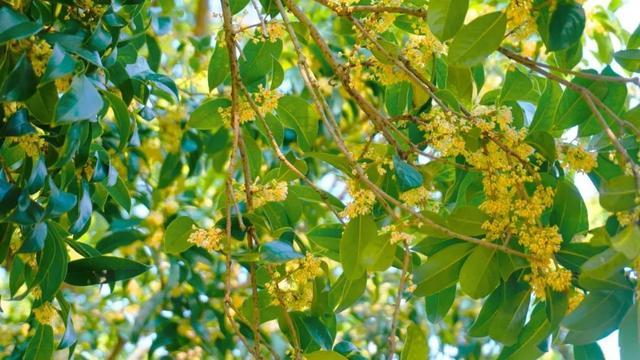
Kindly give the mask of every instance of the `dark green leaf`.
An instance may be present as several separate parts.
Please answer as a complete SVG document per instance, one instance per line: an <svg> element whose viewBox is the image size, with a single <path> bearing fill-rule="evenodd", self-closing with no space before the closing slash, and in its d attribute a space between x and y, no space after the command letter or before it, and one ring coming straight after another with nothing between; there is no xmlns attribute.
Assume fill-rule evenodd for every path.
<svg viewBox="0 0 640 360"><path fill-rule="evenodd" d="M432 33L441 41L446 41L454 36L462 26L468 9L469 1L467 0L434 0L429 3L427 15L427 23Z"/></svg>
<svg viewBox="0 0 640 360"><path fill-rule="evenodd" d="M104 105L102 98L93 84L86 76L80 76L73 79L71 87L59 100L56 107L56 122L63 123L94 119Z"/></svg>
<svg viewBox="0 0 640 360"><path fill-rule="evenodd" d="M107 256L98 256L87 258L71 261L68 265L68 271L65 280L66 283L77 286L84 286L108 283L132 278L149 270L149 267L138 262L122 258Z"/></svg>
<svg viewBox="0 0 640 360"><path fill-rule="evenodd" d="M580 40L585 27L585 13L581 5L574 3L568 3L560 2L557 6L551 17L549 27L548 50L553 51L564 50Z"/></svg>
<svg viewBox="0 0 640 360"><path fill-rule="evenodd" d="M177 255L193 246L193 244L188 242L188 238L193 231L194 223L189 217L185 216L176 217L167 227L163 239L163 248L166 253Z"/></svg>
<svg viewBox="0 0 640 360"><path fill-rule="evenodd" d="M494 12L479 17L463 27L454 38L449 49L449 61L453 64L459 64L469 66L473 66L480 63L489 55L499 47L505 32L507 19L503 12Z"/></svg>

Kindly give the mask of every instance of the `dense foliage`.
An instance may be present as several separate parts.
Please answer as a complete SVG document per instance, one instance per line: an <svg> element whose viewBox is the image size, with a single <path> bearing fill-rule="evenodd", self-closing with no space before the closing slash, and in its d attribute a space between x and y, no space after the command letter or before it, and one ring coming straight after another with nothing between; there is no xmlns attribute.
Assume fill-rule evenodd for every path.
<svg viewBox="0 0 640 360"><path fill-rule="evenodd" d="M620 25L617 11L624 2L615 0L606 7L573 0L207 0L181 2L129 0L0 0L0 357L13 359L165 357L181 359L202 358L385 359L466 358L534 359L543 355L571 359L604 359L597 341L617 331L622 359L635 359L640 353L638 274L640 270L640 197L638 77L640 70L640 26L631 34ZM595 199L582 198L593 187Z"/></svg>

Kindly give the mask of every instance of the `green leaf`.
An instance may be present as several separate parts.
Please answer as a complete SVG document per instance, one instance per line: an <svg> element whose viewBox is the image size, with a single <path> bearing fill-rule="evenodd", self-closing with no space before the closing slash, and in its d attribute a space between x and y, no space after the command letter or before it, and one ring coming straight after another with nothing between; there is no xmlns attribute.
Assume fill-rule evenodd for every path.
<svg viewBox="0 0 640 360"><path fill-rule="evenodd" d="M47 67L40 81L43 84L73 73L77 62L64 50L62 46L55 42L53 49L52 54L48 61Z"/></svg>
<svg viewBox="0 0 640 360"><path fill-rule="evenodd" d="M592 291L586 295L580 305L563 320L563 324L569 331L565 339L565 343L578 345L587 344L603 338L618 328L621 321L631 304L632 296L632 292L616 291Z"/></svg>
<svg viewBox="0 0 640 360"><path fill-rule="evenodd" d="M73 234L77 234L83 231L90 222L93 209L89 187L89 183L83 180L81 184L81 194L80 199L78 202L77 211L77 215L69 231Z"/></svg>
<svg viewBox="0 0 640 360"><path fill-rule="evenodd" d="M509 101L515 101L527 99L527 95L533 88L533 84L529 76L523 73L517 68L514 67L508 71L500 94L500 102L503 103Z"/></svg>
<svg viewBox="0 0 640 360"><path fill-rule="evenodd" d="M163 239L163 248L166 253L177 255L190 248L193 244L188 242L189 235L193 232L194 223L188 216L179 216L172 221L167 227Z"/></svg>
<svg viewBox="0 0 640 360"><path fill-rule="evenodd" d="M219 35L217 44L215 49L211 57L208 68L208 84L210 92L214 90L217 86L224 82L224 81L229 75L229 59L228 54L225 47L221 46L222 42L222 35Z"/></svg>
<svg viewBox="0 0 640 360"><path fill-rule="evenodd" d="M119 136L119 149L121 150L125 148L129 142L129 138L131 135L132 124L133 122L129 114L128 108L121 98L109 92L104 93L108 100L110 104L113 111L118 128Z"/></svg>
<svg viewBox="0 0 640 360"><path fill-rule="evenodd" d="M564 50L580 40L585 27L585 12L581 5L574 3L565 3L563 2L558 4L551 17L549 27L548 50L553 51Z"/></svg>
<svg viewBox="0 0 640 360"><path fill-rule="evenodd" d="M462 291L471 297L475 299L481 298L491 293L500 283L500 273L499 264L497 258L497 250L479 246L471 254L464 263L460 271L460 286Z"/></svg>
<svg viewBox="0 0 640 360"><path fill-rule="evenodd" d="M343 274L338 279L335 284L333 284L329 293L329 300L331 308L337 313L341 312L357 302L357 301L366 289L367 277L366 273L357 279L349 279Z"/></svg>
<svg viewBox="0 0 640 360"><path fill-rule="evenodd" d="M550 218L551 225L557 225L560 233L562 235L564 242L570 242L573 237L577 234L587 231L589 227L587 209L585 204L579 191L570 181L564 179L559 181L557 186Z"/></svg>
<svg viewBox="0 0 640 360"><path fill-rule="evenodd" d="M24 359L43 360L48 360L53 358L54 348L54 340L53 329L50 325L39 324L34 335L29 342L24 354Z"/></svg>
<svg viewBox="0 0 640 360"><path fill-rule="evenodd" d="M600 205L605 209L612 212L624 211L632 208L636 205L635 201L636 193L636 185L634 177L629 175L620 175L602 183L601 187L599 191L600 195Z"/></svg>
<svg viewBox="0 0 640 360"><path fill-rule="evenodd" d="M28 57L24 53L19 59L13 69L6 78L2 87L0 90L0 98L3 101L22 101L26 100L36 92L38 81Z"/></svg>
<svg viewBox="0 0 640 360"><path fill-rule="evenodd" d="M630 260L632 260L639 256L640 256L640 227L636 224L630 224L617 234L611 238L611 243L614 249L619 252L623 254Z"/></svg>
<svg viewBox="0 0 640 360"><path fill-rule="evenodd" d="M366 215L353 218L345 227L340 244L340 260L346 277L353 280L360 278L366 271L365 264L374 264L377 260L376 253L370 253L366 255L364 251L368 243L376 241L378 237L377 230L377 226L372 216Z"/></svg>
<svg viewBox="0 0 640 360"><path fill-rule="evenodd" d="M239 65L241 78L244 84L251 88L257 85L263 77L273 71L274 67L273 63L277 61L282 51L283 45L282 40L278 39L277 41L273 42L269 40L255 42L251 41L247 42L243 50L243 55L239 60Z"/></svg>
<svg viewBox="0 0 640 360"><path fill-rule="evenodd" d="M25 16L17 12L7 5L0 8L0 45L2 45L8 41L23 39L35 34L42 28L41 24L32 22Z"/></svg>
<svg viewBox="0 0 640 360"><path fill-rule="evenodd" d="M407 109L411 102L411 87L410 83L406 81L402 81L391 85L386 88L385 93L385 106L389 115L394 116L402 115Z"/></svg>
<svg viewBox="0 0 640 360"><path fill-rule="evenodd" d="M406 162L396 155L394 155L393 160L394 166L394 170L398 183L399 189L403 192L422 186L424 182L424 179L421 173L414 167Z"/></svg>
<svg viewBox="0 0 640 360"><path fill-rule="evenodd" d="M42 293L41 298L42 301L51 301L59 290L67 273L67 265L69 261L69 257L67 253L65 241L66 234L62 228L57 223L49 222L48 230L44 248L38 266L38 272L33 281L34 286L39 285Z"/></svg>
<svg viewBox="0 0 640 360"><path fill-rule="evenodd" d="M336 352L332 351L326 351L322 350L320 351L316 351L309 354L304 355L307 360L347 360L347 358Z"/></svg>
<svg viewBox="0 0 640 360"><path fill-rule="evenodd" d="M547 318L552 325L556 327L564 317L567 311L568 307L568 296L566 292L558 292L553 290L549 288L546 288L545 291L546 312Z"/></svg>
<svg viewBox="0 0 640 360"><path fill-rule="evenodd" d="M115 184L113 186L109 186L105 183L107 191L112 198L123 208L128 212L131 210L131 197L128 189L125 183L122 178L118 177Z"/></svg>
<svg viewBox="0 0 640 360"><path fill-rule="evenodd" d="M98 256L87 258L71 261L68 265L68 271L65 280L67 284L78 286L85 286L115 282L132 278L149 270L149 267L138 262L128 259L109 256Z"/></svg>
<svg viewBox="0 0 640 360"><path fill-rule="evenodd" d="M453 64L459 64L471 67L480 63L494 51L497 49L502 41L506 28L507 17L501 12L494 12L479 17L463 27L453 39L449 49L449 61Z"/></svg>
<svg viewBox="0 0 640 360"><path fill-rule="evenodd" d="M470 236L477 236L487 233L482 227L482 224L490 218L487 215L476 207L469 205L463 205L455 208L451 214L446 219L448 227L462 234Z"/></svg>
<svg viewBox="0 0 640 360"><path fill-rule="evenodd" d="M63 123L94 119L103 107L104 103L102 98L93 84L86 76L74 77L71 87L59 100L56 107L56 114L55 118L56 122Z"/></svg>
<svg viewBox="0 0 640 360"><path fill-rule="evenodd" d="M501 303L489 327L489 335L494 339L506 345L512 345L516 342L525 322L526 317L529 307L531 291L528 287L522 284L509 282L503 289Z"/></svg>
<svg viewBox="0 0 640 360"><path fill-rule="evenodd" d="M583 123L592 115L591 109L579 93L570 88L566 88L560 99L554 119L553 130L564 130ZM579 77L575 77L571 82L586 88L595 96L599 98L604 98L608 90L607 84L603 82ZM583 71L588 74L597 75L595 71Z"/></svg>
<svg viewBox="0 0 640 360"><path fill-rule="evenodd" d="M275 240L262 244L259 251L261 255L261 259L266 262L271 263L280 263L289 261L294 259L298 259L303 257L303 255L295 250L290 244L283 241Z"/></svg>
<svg viewBox="0 0 640 360"><path fill-rule="evenodd" d="M431 323L436 323L442 320L446 315L455 301L456 293L456 285L432 295L425 297L425 308L428 318Z"/></svg>
<svg viewBox="0 0 640 360"><path fill-rule="evenodd" d="M614 58L618 64L626 70L633 72L640 72L640 49L628 49L626 50L617 51L614 55Z"/></svg>
<svg viewBox="0 0 640 360"><path fill-rule="evenodd" d="M414 272L414 282L417 286L414 292L415 296L428 296L437 293L454 285L458 282L459 273L467 256L474 250L475 245L467 243L458 243L447 247L427 259L426 263L418 267Z"/></svg>
<svg viewBox="0 0 640 360"><path fill-rule="evenodd" d="M640 322L639 309L640 305L636 302L628 311L624 317L620 325L619 338L620 353L621 359L632 359L640 354Z"/></svg>
<svg viewBox="0 0 640 360"><path fill-rule="evenodd" d="M582 264L580 274L578 279L580 285L588 289L609 288L614 288L629 289L629 285L627 281L620 282L615 275L621 275L621 270L629 261L624 255L610 248L592 257Z"/></svg>
<svg viewBox="0 0 640 360"><path fill-rule="evenodd" d="M489 296L485 301L475 321L469 329L469 335L473 337L483 337L488 336L491 324L496 315L498 310L502 303L504 290L504 285L502 285Z"/></svg>
<svg viewBox="0 0 640 360"><path fill-rule="evenodd" d="M573 346L574 360L605 360L604 354L601 349L597 343L592 343L584 345L577 345Z"/></svg>
<svg viewBox="0 0 640 360"><path fill-rule="evenodd" d="M407 334L404 342L404 346L402 350L400 360L420 360L427 359L429 354L429 349L427 341L427 336L423 332L419 326L412 322L407 329Z"/></svg>
<svg viewBox="0 0 640 360"><path fill-rule="evenodd" d="M473 94L473 80L471 71L469 67L448 66L447 81L446 89L450 90L455 96L458 101L466 105L470 106Z"/></svg>
<svg viewBox="0 0 640 360"><path fill-rule="evenodd" d="M551 130L554 120L554 116L562 95L562 89L558 83L547 80L547 84L543 93L539 100L533 119L529 128L530 132L539 131L546 131Z"/></svg>
<svg viewBox="0 0 640 360"><path fill-rule="evenodd" d="M531 131L525 140L525 141L545 157L545 159L551 162L555 161L557 158L557 152L555 140L551 134L546 131Z"/></svg>
<svg viewBox="0 0 640 360"><path fill-rule="evenodd" d="M311 108L307 102L301 98L296 96L283 96L278 101L277 114L285 126L294 130L297 135L297 141L302 150L309 151L313 145L318 132L318 121L312 115Z"/></svg>
<svg viewBox="0 0 640 360"><path fill-rule="evenodd" d="M201 130L210 130L215 131L223 125L223 120L219 110L231 106L231 100L224 98L215 98L207 100L198 106L191 114L187 123L190 127Z"/></svg>
<svg viewBox="0 0 640 360"><path fill-rule="evenodd" d="M528 359L533 360L538 359L543 352L537 347L544 339L548 337L553 330L545 315L544 304L540 303L534 309L529 321L520 334L516 343L511 346L505 347L498 358L501 359L526 360Z"/></svg>
<svg viewBox="0 0 640 360"><path fill-rule="evenodd" d="M427 15L427 23L431 31L439 40L444 42L454 36L462 26L468 9L469 1L467 0L433 0L429 3Z"/></svg>

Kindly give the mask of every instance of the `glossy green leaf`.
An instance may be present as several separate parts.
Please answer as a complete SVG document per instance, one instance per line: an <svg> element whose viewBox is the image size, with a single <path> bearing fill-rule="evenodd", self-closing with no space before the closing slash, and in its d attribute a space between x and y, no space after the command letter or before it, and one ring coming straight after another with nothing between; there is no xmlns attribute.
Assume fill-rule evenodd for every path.
<svg viewBox="0 0 640 360"><path fill-rule="evenodd" d="M188 125L193 128L201 130L210 130L215 131L223 125L223 120L220 111L224 108L231 106L231 100L224 98L213 98L215 99L210 99L204 102L195 109L191 114L188 121Z"/></svg>
<svg viewBox="0 0 640 360"><path fill-rule="evenodd" d="M626 70L633 72L640 72L640 49L628 49L626 50L622 50L615 53L614 57L617 63Z"/></svg>
<svg viewBox="0 0 640 360"><path fill-rule="evenodd" d="M424 179L422 175L416 168L400 158L396 155L394 155L393 160L394 166L394 170L400 191L406 191L422 186Z"/></svg>
<svg viewBox="0 0 640 360"><path fill-rule="evenodd" d="M442 320L446 315L455 301L456 293L456 288L457 287L453 286L449 288L432 295L425 297L425 309L427 313L428 320L432 323L436 323Z"/></svg>
<svg viewBox="0 0 640 360"><path fill-rule="evenodd" d="M580 40L585 27L585 12L581 5L574 3L559 3L551 17L549 28L548 49L551 51L556 51L568 48L575 43Z"/></svg>
<svg viewBox="0 0 640 360"><path fill-rule="evenodd" d="M163 243L163 248L165 252L177 255L193 246L193 244L188 242L188 239L190 235L194 230L195 225L189 217L185 216L181 216L176 218L168 225L164 234Z"/></svg>
<svg viewBox="0 0 640 360"><path fill-rule="evenodd" d="M298 145L304 150L307 151L311 149L315 141L316 136L318 132L318 122L313 114L309 105L306 101L299 97L291 96L283 96L278 102L277 114L285 126L292 129L296 132Z"/></svg>
<svg viewBox="0 0 640 360"><path fill-rule="evenodd" d="M632 175L621 175L604 182L599 190L600 194L600 205L605 209L612 212L628 210L635 206L636 183Z"/></svg>
<svg viewBox="0 0 640 360"><path fill-rule="evenodd" d="M93 83L85 76L80 76L73 79L71 87L60 99L57 103L55 121L61 123L65 123L86 120L93 120L103 107L104 103L102 98Z"/></svg>
<svg viewBox="0 0 640 360"><path fill-rule="evenodd" d="M9 6L4 6L0 8L0 45L2 45L8 41L23 39L35 34L42 28L41 24L33 22L23 15L17 12Z"/></svg>
<svg viewBox="0 0 640 360"><path fill-rule="evenodd" d="M78 286L87 286L101 284L130 279L147 271L149 267L138 262L128 259L102 255L94 257L75 260L68 263L68 271L65 280L67 284Z"/></svg>
<svg viewBox="0 0 640 360"><path fill-rule="evenodd" d="M481 298L491 293L500 283L500 273L499 264L497 258L497 250L479 246L471 254L464 263L460 271L460 286L462 291L474 299Z"/></svg>
<svg viewBox="0 0 640 360"><path fill-rule="evenodd" d="M469 0L434 0L429 3L427 15L427 23L432 33L441 41L445 41L453 37L463 25L469 4Z"/></svg>
<svg viewBox="0 0 640 360"><path fill-rule="evenodd" d="M429 353L429 349L427 341L427 337L419 326L412 322L407 329L407 334L404 342L404 346L401 353L400 360L420 360L428 358Z"/></svg>
<svg viewBox="0 0 640 360"><path fill-rule="evenodd" d="M53 328L49 325L41 324L37 326L34 336L30 340L24 354L24 359L45 360L52 359L54 352L54 339Z"/></svg>
<svg viewBox="0 0 640 360"><path fill-rule="evenodd" d="M480 63L494 51L497 49L502 41L506 28L507 17L501 12L494 12L479 17L463 27L454 38L449 48L449 61L453 64L459 64L467 66L473 66Z"/></svg>
<svg viewBox="0 0 640 360"><path fill-rule="evenodd" d="M587 231L589 226L588 219L587 208L578 189L569 181L565 179L558 182L556 190L550 220L550 224L558 226L559 231L563 238L564 242L569 242L577 234Z"/></svg>
<svg viewBox="0 0 640 360"><path fill-rule="evenodd" d="M350 220L344 230L340 244L340 260L346 277L353 280L357 279L362 277L366 270L365 264L374 264L377 260L377 256L381 255L374 252L365 255L365 249L369 243L376 242L378 236L376 223L370 215L363 215Z"/></svg>
<svg viewBox="0 0 640 360"><path fill-rule="evenodd" d="M482 224L490 218L487 215L476 207L468 205L463 205L455 208L451 214L446 219L448 227L459 233L470 236L479 236L487 232L482 228Z"/></svg>
<svg viewBox="0 0 640 360"><path fill-rule="evenodd" d="M459 274L465 260L475 248L474 244L464 243L459 243L447 247L427 259L426 263L415 269L413 276L414 282L417 286L414 292L415 296L428 296L439 292L452 286L458 282Z"/></svg>
<svg viewBox="0 0 640 360"><path fill-rule="evenodd" d="M621 321L631 304L631 293L616 291L591 291L585 298L578 307L565 318L562 323L569 331L566 337L565 342L569 344L581 345L590 343L603 338L618 328Z"/></svg>
<svg viewBox="0 0 640 360"><path fill-rule="evenodd" d="M4 101L22 101L26 100L36 92L38 82L29 58L24 53L19 59L13 69L6 78L2 87L0 90L0 98Z"/></svg>
<svg viewBox="0 0 640 360"><path fill-rule="evenodd" d="M620 353L621 359L632 359L640 353L640 325L639 306L637 302L633 305L632 305L622 320L620 326L619 339Z"/></svg>

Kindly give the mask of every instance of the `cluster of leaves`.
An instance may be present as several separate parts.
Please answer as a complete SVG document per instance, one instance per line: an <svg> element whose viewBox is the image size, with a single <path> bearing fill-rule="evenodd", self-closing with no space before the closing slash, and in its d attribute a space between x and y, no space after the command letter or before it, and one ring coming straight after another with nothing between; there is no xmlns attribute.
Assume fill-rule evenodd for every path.
<svg viewBox="0 0 640 360"><path fill-rule="evenodd" d="M196 357L252 356L258 358L358 359L396 354L397 337L402 360L449 352L460 358L534 359L549 351L573 354L576 359L604 358L596 341L619 329L622 358L640 353L637 292L640 245L638 198L639 107L631 108L638 79L623 77L640 70L640 27L632 35L621 29L614 15L618 1L587 15L582 4L572 0L540 1L406 0L402 1L292 0L221 0L222 17L208 25L209 34L192 36L190 26L208 12L208 2L82 1L32 1L0 4L0 100L3 106L0 133L0 261L9 281L0 291L12 322L29 324L27 332L0 327L14 336L0 344L0 354L16 358L51 358L56 351L115 358L131 343L157 356ZM487 236L483 174L462 156L445 156L413 119L424 119L444 106L462 114L478 106L510 109L514 131L526 131L531 154L524 160L553 192L553 203L539 218L541 226L556 227L563 240L551 261L572 273L570 288L559 291L547 287L540 298L531 286L531 253L516 239L492 239ZM309 258L321 265L309 284L287 284L313 290L305 306L287 304L276 280ZM596 164L585 172L599 194L597 203L584 203L564 148L584 146ZM443 51L429 53L423 65L404 57L409 37L423 35L425 26ZM512 5L529 4L526 20L536 31L516 40ZM193 245L199 227L223 233L215 252ZM465 134L464 149L478 152L490 141L478 131ZM275 184L286 184L286 200L254 202ZM429 192L427 204L407 206L402 195L418 188ZM36 313L47 304L55 304L57 318L47 323ZM586 49L590 50L602 69L585 69ZM384 78L376 68L393 67L396 79ZM365 212L352 208L361 197L371 204ZM120 317L95 316L95 309L119 312ZM585 297L579 305L569 303L576 293ZM535 183L521 190L533 195ZM28 302L26 313L15 309Z"/></svg>

